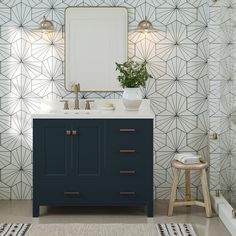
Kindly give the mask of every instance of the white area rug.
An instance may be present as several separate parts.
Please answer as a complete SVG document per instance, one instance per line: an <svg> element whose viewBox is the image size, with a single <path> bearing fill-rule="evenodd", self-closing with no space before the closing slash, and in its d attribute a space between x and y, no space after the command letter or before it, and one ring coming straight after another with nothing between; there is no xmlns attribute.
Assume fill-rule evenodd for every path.
<svg viewBox="0 0 236 236"><path fill-rule="evenodd" d="M27 236L196 236L192 226L188 224L32 224L31 228L27 234Z"/></svg>

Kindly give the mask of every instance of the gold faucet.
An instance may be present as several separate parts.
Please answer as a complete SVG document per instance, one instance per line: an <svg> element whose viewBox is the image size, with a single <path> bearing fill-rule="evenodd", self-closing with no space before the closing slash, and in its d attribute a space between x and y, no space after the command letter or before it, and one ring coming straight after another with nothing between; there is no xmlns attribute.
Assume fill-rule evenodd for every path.
<svg viewBox="0 0 236 236"><path fill-rule="evenodd" d="M79 83L74 85L73 86L73 90L75 94L74 107L74 109L79 109L79 104L78 93L80 90L80 84Z"/></svg>

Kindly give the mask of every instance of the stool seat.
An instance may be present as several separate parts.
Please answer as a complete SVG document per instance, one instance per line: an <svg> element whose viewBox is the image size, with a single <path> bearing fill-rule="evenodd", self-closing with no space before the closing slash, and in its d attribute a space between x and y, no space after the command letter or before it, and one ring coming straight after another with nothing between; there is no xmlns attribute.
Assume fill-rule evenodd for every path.
<svg viewBox="0 0 236 236"><path fill-rule="evenodd" d="M205 169L207 167L208 163L206 161L202 160L201 160L199 164L185 164L181 162L176 160L172 160L171 163L172 166L178 169L191 170L198 170Z"/></svg>
<svg viewBox="0 0 236 236"><path fill-rule="evenodd" d="M172 160L171 163L172 167L175 168L174 173L173 181L170 198L168 212L168 216L172 216L174 207L181 206L188 206L195 205L200 206L205 208L207 217L211 217L212 214L211 205L208 187L206 171L206 166L207 168L208 164L206 161L202 160L197 164L185 164L180 162L176 160ZM192 200L191 198L190 175L190 171L193 170L199 170L200 172L200 176L204 201ZM176 201L176 193L178 185L180 171L182 170L186 171L185 172L185 200L183 201Z"/></svg>

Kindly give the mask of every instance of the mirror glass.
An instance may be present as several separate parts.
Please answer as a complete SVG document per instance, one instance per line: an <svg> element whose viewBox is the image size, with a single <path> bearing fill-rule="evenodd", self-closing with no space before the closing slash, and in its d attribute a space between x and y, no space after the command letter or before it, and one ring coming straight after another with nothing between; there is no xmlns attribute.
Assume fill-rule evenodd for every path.
<svg viewBox="0 0 236 236"><path fill-rule="evenodd" d="M127 9L122 7L68 7L65 12L65 88L71 92L73 84L80 84L80 91L123 91L117 79L118 74L115 69L116 69L115 62L122 63L127 61L128 36Z"/></svg>

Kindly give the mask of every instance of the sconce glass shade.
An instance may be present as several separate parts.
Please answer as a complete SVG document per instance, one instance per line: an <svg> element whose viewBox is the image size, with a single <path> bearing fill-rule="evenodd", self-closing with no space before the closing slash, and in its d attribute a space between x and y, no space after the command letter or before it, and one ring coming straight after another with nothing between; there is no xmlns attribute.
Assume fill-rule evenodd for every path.
<svg viewBox="0 0 236 236"><path fill-rule="evenodd" d="M53 32L54 30L54 26L52 21L46 19L46 18L44 15L42 22L41 21L40 26L38 30L39 31L40 31L44 33L46 33Z"/></svg>
<svg viewBox="0 0 236 236"><path fill-rule="evenodd" d="M145 20L140 21L137 27L137 32L146 33L156 32L157 31L153 26L151 22L145 18Z"/></svg>

